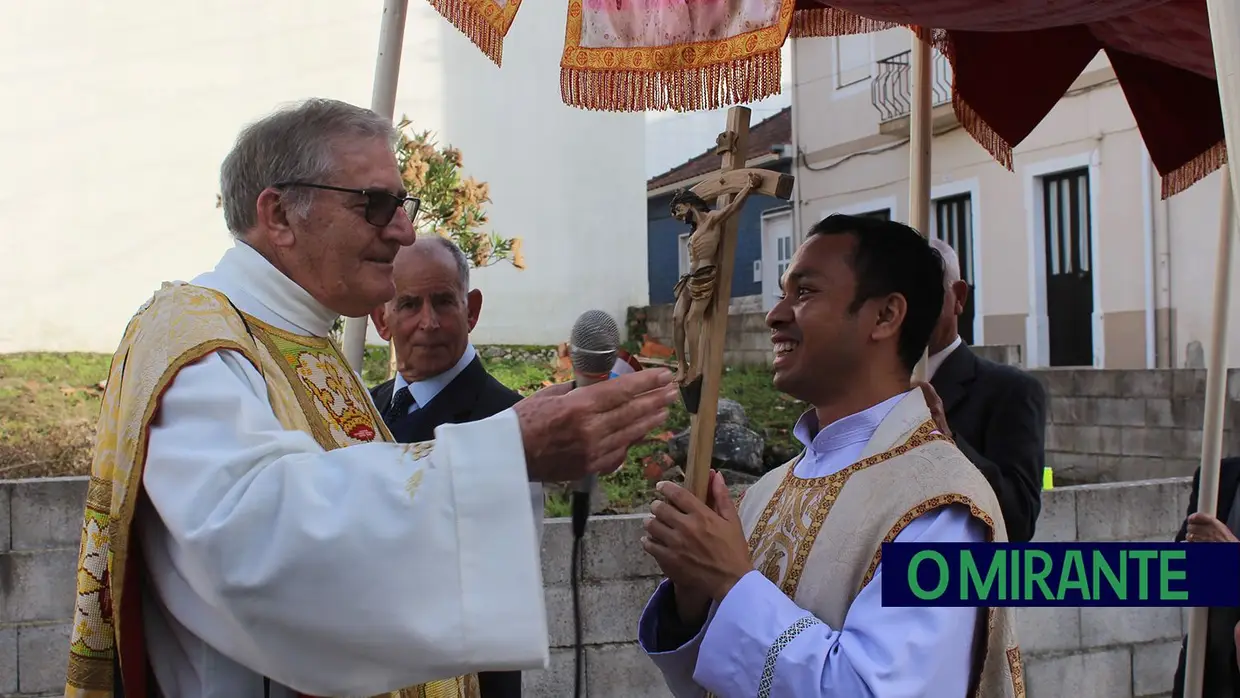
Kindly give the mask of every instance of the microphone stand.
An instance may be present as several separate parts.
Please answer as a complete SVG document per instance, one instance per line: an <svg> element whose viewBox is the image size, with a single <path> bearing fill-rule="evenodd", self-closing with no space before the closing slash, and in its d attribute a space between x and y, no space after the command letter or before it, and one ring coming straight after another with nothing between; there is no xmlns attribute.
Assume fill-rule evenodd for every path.
<svg viewBox="0 0 1240 698"><path fill-rule="evenodd" d="M581 698L584 681L585 662L583 636L583 629L580 600L580 587L582 572L582 552L585 527L590 507L590 493L573 492L571 502L572 510L573 542L572 546L570 579L575 633L575 669L574 694L575 698Z"/></svg>
<svg viewBox="0 0 1240 698"><path fill-rule="evenodd" d="M587 488L583 491L575 490L571 494L572 547L570 569L570 579L575 635L575 665L574 694L575 698L582 698L585 679L585 660L580 599L580 585L583 572L582 556L584 535L590 510L592 488ZM577 381L573 380L573 389L577 388Z"/></svg>

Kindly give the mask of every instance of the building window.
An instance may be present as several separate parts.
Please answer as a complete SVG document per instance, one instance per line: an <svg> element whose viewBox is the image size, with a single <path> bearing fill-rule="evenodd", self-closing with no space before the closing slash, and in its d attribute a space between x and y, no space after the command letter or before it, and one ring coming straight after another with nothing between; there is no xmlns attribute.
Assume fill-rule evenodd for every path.
<svg viewBox="0 0 1240 698"><path fill-rule="evenodd" d="M937 199L934 203L934 216L931 222L934 235L948 244L956 253L958 259L960 278L970 287L963 311L958 319L958 332L965 343L972 345L974 341L974 328L975 306L974 297L976 288L974 279L972 250L973 228L971 194L965 194Z"/></svg>
<svg viewBox="0 0 1240 698"><path fill-rule="evenodd" d="M776 279L781 283L784 276L790 264L794 252L791 234L789 231L787 234L781 235L776 238L777 247L776 260L777 264L776 273Z"/></svg>
<svg viewBox="0 0 1240 698"><path fill-rule="evenodd" d="M1091 266L1089 202L1089 180L1087 168L1043 177L1044 211L1046 234L1048 274L1052 275L1088 272Z"/></svg>
<svg viewBox="0 0 1240 698"><path fill-rule="evenodd" d="M891 219L891 210L884 208L886 209L881 209L858 214L859 217L863 217L874 218L879 220L890 221Z"/></svg>
<svg viewBox="0 0 1240 698"><path fill-rule="evenodd" d="M839 89L866 81L871 77L872 62L871 58L871 37L867 34L856 34L839 36L835 38L835 48L836 88Z"/></svg>
<svg viewBox="0 0 1240 698"><path fill-rule="evenodd" d="M1042 210L1044 237L1049 361L1050 366L1089 366L1094 364L1092 256L1092 224L1090 212L1090 183L1088 167L1042 177Z"/></svg>

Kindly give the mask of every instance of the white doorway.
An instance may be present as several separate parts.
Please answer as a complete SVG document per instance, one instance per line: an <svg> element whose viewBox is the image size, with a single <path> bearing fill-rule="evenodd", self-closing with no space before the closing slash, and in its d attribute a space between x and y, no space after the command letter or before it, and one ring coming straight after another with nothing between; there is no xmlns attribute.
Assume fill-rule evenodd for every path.
<svg viewBox="0 0 1240 698"><path fill-rule="evenodd" d="M762 308L766 312L774 305L780 293L780 282L791 261L794 251L792 212L786 208L763 214L761 221L762 241Z"/></svg>

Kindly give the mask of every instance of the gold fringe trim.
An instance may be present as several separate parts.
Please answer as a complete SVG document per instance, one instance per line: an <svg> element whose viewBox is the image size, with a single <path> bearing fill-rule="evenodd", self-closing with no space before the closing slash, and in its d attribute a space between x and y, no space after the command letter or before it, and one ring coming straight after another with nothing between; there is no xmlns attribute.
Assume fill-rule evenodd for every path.
<svg viewBox="0 0 1240 698"><path fill-rule="evenodd" d="M502 66L502 55L504 32L494 26L470 0L428 0L431 6L460 31L498 66Z"/></svg>
<svg viewBox="0 0 1240 698"><path fill-rule="evenodd" d="M1225 141L1221 140L1212 147L1174 171L1162 177L1162 189L1161 198L1166 199L1185 190L1220 168L1227 163L1227 153Z"/></svg>
<svg viewBox="0 0 1240 698"><path fill-rule="evenodd" d="M877 32L901 26L899 23L875 20L844 10L831 7L826 7L819 9L802 10L795 12L791 34L792 38L826 37Z"/></svg>
<svg viewBox="0 0 1240 698"><path fill-rule="evenodd" d="M959 122L975 141L980 145L1001 165L1010 171L1013 171L1013 149L1011 145L988 125L959 94L953 87L952 102L954 111Z"/></svg>
<svg viewBox="0 0 1240 698"><path fill-rule="evenodd" d="M614 70L582 68L565 66L561 70L561 95L565 104L590 110L621 111L673 110L678 111L708 110L755 101L779 94L781 89L781 53L777 49L724 63L667 70Z"/></svg>
<svg viewBox="0 0 1240 698"><path fill-rule="evenodd" d="M1010 171L1014 170L1013 146L996 132L972 107L960 94L955 83L955 71L956 57L948 33L943 30L933 30L922 27L909 27L921 39L928 42L946 58L952 69L952 106L958 122L974 140L994 158L996 162Z"/></svg>

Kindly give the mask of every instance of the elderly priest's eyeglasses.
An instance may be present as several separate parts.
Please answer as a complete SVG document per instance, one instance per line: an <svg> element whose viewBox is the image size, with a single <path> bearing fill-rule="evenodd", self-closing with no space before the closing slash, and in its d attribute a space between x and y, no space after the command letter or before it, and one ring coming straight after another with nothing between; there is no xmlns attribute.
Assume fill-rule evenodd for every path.
<svg viewBox="0 0 1240 698"><path fill-rule="evenodd" d="M389 225L398 208L403 207L410 221L413 222L420 208L420 198L406 196L398 196L387 191L374 189L356 189L301 182L285 182L274 185L278 188L297 187L311 188L357 194L365 197L364 219L370 224L381 228Z"/></svg>

